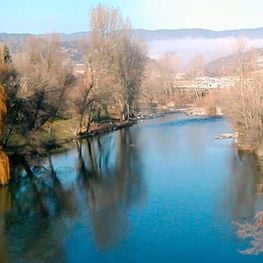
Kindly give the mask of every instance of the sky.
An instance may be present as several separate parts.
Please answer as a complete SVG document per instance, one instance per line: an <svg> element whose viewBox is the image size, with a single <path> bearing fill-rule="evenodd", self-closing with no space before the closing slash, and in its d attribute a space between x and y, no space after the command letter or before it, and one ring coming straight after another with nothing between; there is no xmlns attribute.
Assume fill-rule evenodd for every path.
<svg viewBox="0 0 263 263"><path fill-rule="evenodd" d="M89 31L89 19L90 9L100 3L119 8L123 16L129 18L134 28L147 29L153 30L160 29L202 28L216 30L220 30L263 27L262 13L263 9L263 0L158 0L103 0L99 1L95 0L8 0L1 1L0 8L1 19L0 28L0 32L15 33L69 33L85 31Z"/></svg>

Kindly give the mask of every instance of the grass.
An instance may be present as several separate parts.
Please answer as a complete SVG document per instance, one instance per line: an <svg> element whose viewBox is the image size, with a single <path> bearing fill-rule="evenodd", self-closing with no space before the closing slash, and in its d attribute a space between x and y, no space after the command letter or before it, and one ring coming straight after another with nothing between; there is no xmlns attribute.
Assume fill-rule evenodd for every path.
<svg viewBox="0 0 263 263"><path fill-rule="evenodd" d="M75 135L76 129L78 122L77 118L71 118L73 119L68 119L66 120L62 119L54 121L52 125L52 127L51 134L48 133L49 129L49 123L45 124L41 130L40 132L41 140L41 141L45 142L58 141L66 141L71 139L76 136Z"/></svg>
<svg viewBox="0 0 263 263"><path fill-rule="evenodd" d="M32 149L36 149L36 151L39 146L41 150L45 152L47 150L51 152L61 152L71 148L72 146L73 139L76 138L76 128L78 124L78 118L73 118L69 119L58 119L54 120L52 124L51 133L49 133L50 123L48 122L41 128L37 134L33 135L29 138L22 134L12 134L10 137L7 149L7 151L11 153L19 149L22 151L28 146ZM113 119L108 116L100 116L100 118L96 120L100 122L111 120ZM106 124L98 127L106 129Z"/></svg>
<svg viewBox="0 0 263 263"><path fill-rule="evenodd" d="M22 146L26 144L27 141L25 136L21 135L23 134L12 133L10 136L8 144L12 146L22 147Z"/></svg>
<svg viewBox="0 0 263 263"><path fill-rule="evenodd" d="M39 142L47 149L53 152L58 152L66 150L71 148L71 144L66 142L70 142L75 137L75 133L78 121L76 117L71 119L59 119L55 120L52 124L51 134L49 134L49 127L50 123L46 123L43 127L39 132ZM7 150L8 153L11 153L18 149L22 149L29 144L28 138L23 134L14 133L10 135ZM31 138L31 142L34 146L34 138Z"/></svg>

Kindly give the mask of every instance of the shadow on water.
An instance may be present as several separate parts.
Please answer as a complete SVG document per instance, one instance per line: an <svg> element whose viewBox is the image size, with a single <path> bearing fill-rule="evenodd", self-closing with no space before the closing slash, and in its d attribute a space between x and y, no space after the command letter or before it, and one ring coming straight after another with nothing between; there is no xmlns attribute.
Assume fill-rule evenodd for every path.
<svg viewBox="0 0 263 263"><path fill-rule="evenodd" d="M0 232L1 236L0 243L0 259L6 262L16 262L15 259L22 258L24 262L50 262L55 258L59 258L59 262L64 262L65 249L64 241L71 228L83 217L87 225L92 221L92 226L95 242L100 249L116 245L121 241L128 229L128 208L134 204L138 204L143 201L144 197L143 181L140 173L139 154L133 144L134 138L128 129L123 129L108 136L103 136L89 140L83 140L76 143L75 170L77 174L73 182L69 185L64 184L59 170L57 171L53 164L53 156L49 155L46 159L38 162L39 163L30 169L35 173L33 177L21 178L27 168L24 163L24 158L22 164L18 159L13 170L16 174L16 178L20 173L20 177L15 183L8 187L0 188ZM62 175L72 177L72 173Z"/></svg>

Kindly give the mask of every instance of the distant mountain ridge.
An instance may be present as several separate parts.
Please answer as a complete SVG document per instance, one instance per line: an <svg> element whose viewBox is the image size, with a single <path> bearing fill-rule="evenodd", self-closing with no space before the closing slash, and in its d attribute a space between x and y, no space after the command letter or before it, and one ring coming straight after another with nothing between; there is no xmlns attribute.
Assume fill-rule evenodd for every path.
<svg viewBox="0 0 263 263"><path fill-rule="evenodd" d="M226 57L234 53L233 44L236 38L243 37L247 38L246 45L247 49L252 48L263 48L263 27L259 28L218 31L197 28L195 29L188 29L166 30L165 29L157 30L133 29L132 31L135 36L145 41L147 46L148 56L152 58L157 58L163 54L168 53L173 53L178 55L181 59L182 69L186 66L194 56L204 56L207 63L212 62L209 66L211 71L216 68L220 61L215 61L221 57ZM77 63L81 62L81 54L79 51L79 47L78 40L89 38L90 32L75 32L77 33L67 34L59 33L57 34L61 42L61 46L67 51L73 61ZM26 38L30 36L39 36L52 35L50 34L31 34L27 33L23 34L16 34L0 33L0 43L5 42L10 46L12 53L19 53L23 48L23 43ZM233 61L230 56L225 62L231 67Z"/></svg>
<svg viewBox="0 0 263 263"><path fill-rule="evenodd" d="M260 28L250 29L228 30L224 31L216 31L205 29L189 29L167 30L152 30L154 31L148 30L138 29L133 30L136 36L143 37L147 40L167 40L172 39L195 38L206 38L210 39L215 38L238 37L242 37L241 36L249 38L263 38L263 27Z"/></svg>
<svg viewBox="0 0 263 263"><path fill-rule="evenodd" d="M210 75L218 75L222 74L222 70L228 73L228 74L232 74L236 71L238 60L239 59L238 54L235 53L227 56L218 58L206 64L205 68L205 72L209 74ZM248 63L251 57L251 53L250 51L246 51L243 55L244 63ZM263 55L263 48L258 48L253 50L256 55L257 53L257 57L262 57ZM262 70L263 65L261 59L260 61L256 60L256 65L258 70Z"/></svg>
<svg viewBox="0 0 263 263"><path fill-rule="evenodd" d="M263 27L259 28L231 30L217 31L197 28L193 29L182 29L170 30L166 29L156 30L134 29L132 31L135 35L147 41L162 40L176 39L193 38L202 38L211 39L216 38L237 37L241 37L241 36L253 39L263 38ZM27 33L23 34L19 34L11 33L13 34L4 33L0 33L0 42L11 41L18 41L23 39L26 37L36 35ZM83 38L88 36L90 32L77 32L70 34L58 33L62 41L75 41ZM46 34L38 34L40 37Z"/></svg>

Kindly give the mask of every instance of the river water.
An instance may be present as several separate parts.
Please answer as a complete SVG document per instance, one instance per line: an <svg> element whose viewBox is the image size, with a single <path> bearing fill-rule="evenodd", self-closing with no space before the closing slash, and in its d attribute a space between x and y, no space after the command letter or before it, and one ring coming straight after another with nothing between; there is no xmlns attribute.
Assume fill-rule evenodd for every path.
<svg viewBox="0 0 263 263"><path fill-rule="evenodd" d="M259 192L262 179L258 171L257 164L254 157L245 154L241 155L234 149L232 140L214 140L220 134L232 131L223 118L194 118L179 114L151 120L145 121L126 129L119 130L90 140L84 140L69 151L52 155L35 163L33 170L37 176L34 182L24 177L9 187L0 189L0 262L24 262L28 263L49 262L206 262L262 262L263 255L244 255L244 251L252 246L253 238L242 240L237 234L237 222L241 224L252 223L257 212L263 209L263 199ZM23 168L17 167L15 173L21 178L24 174Z"/></svg>

